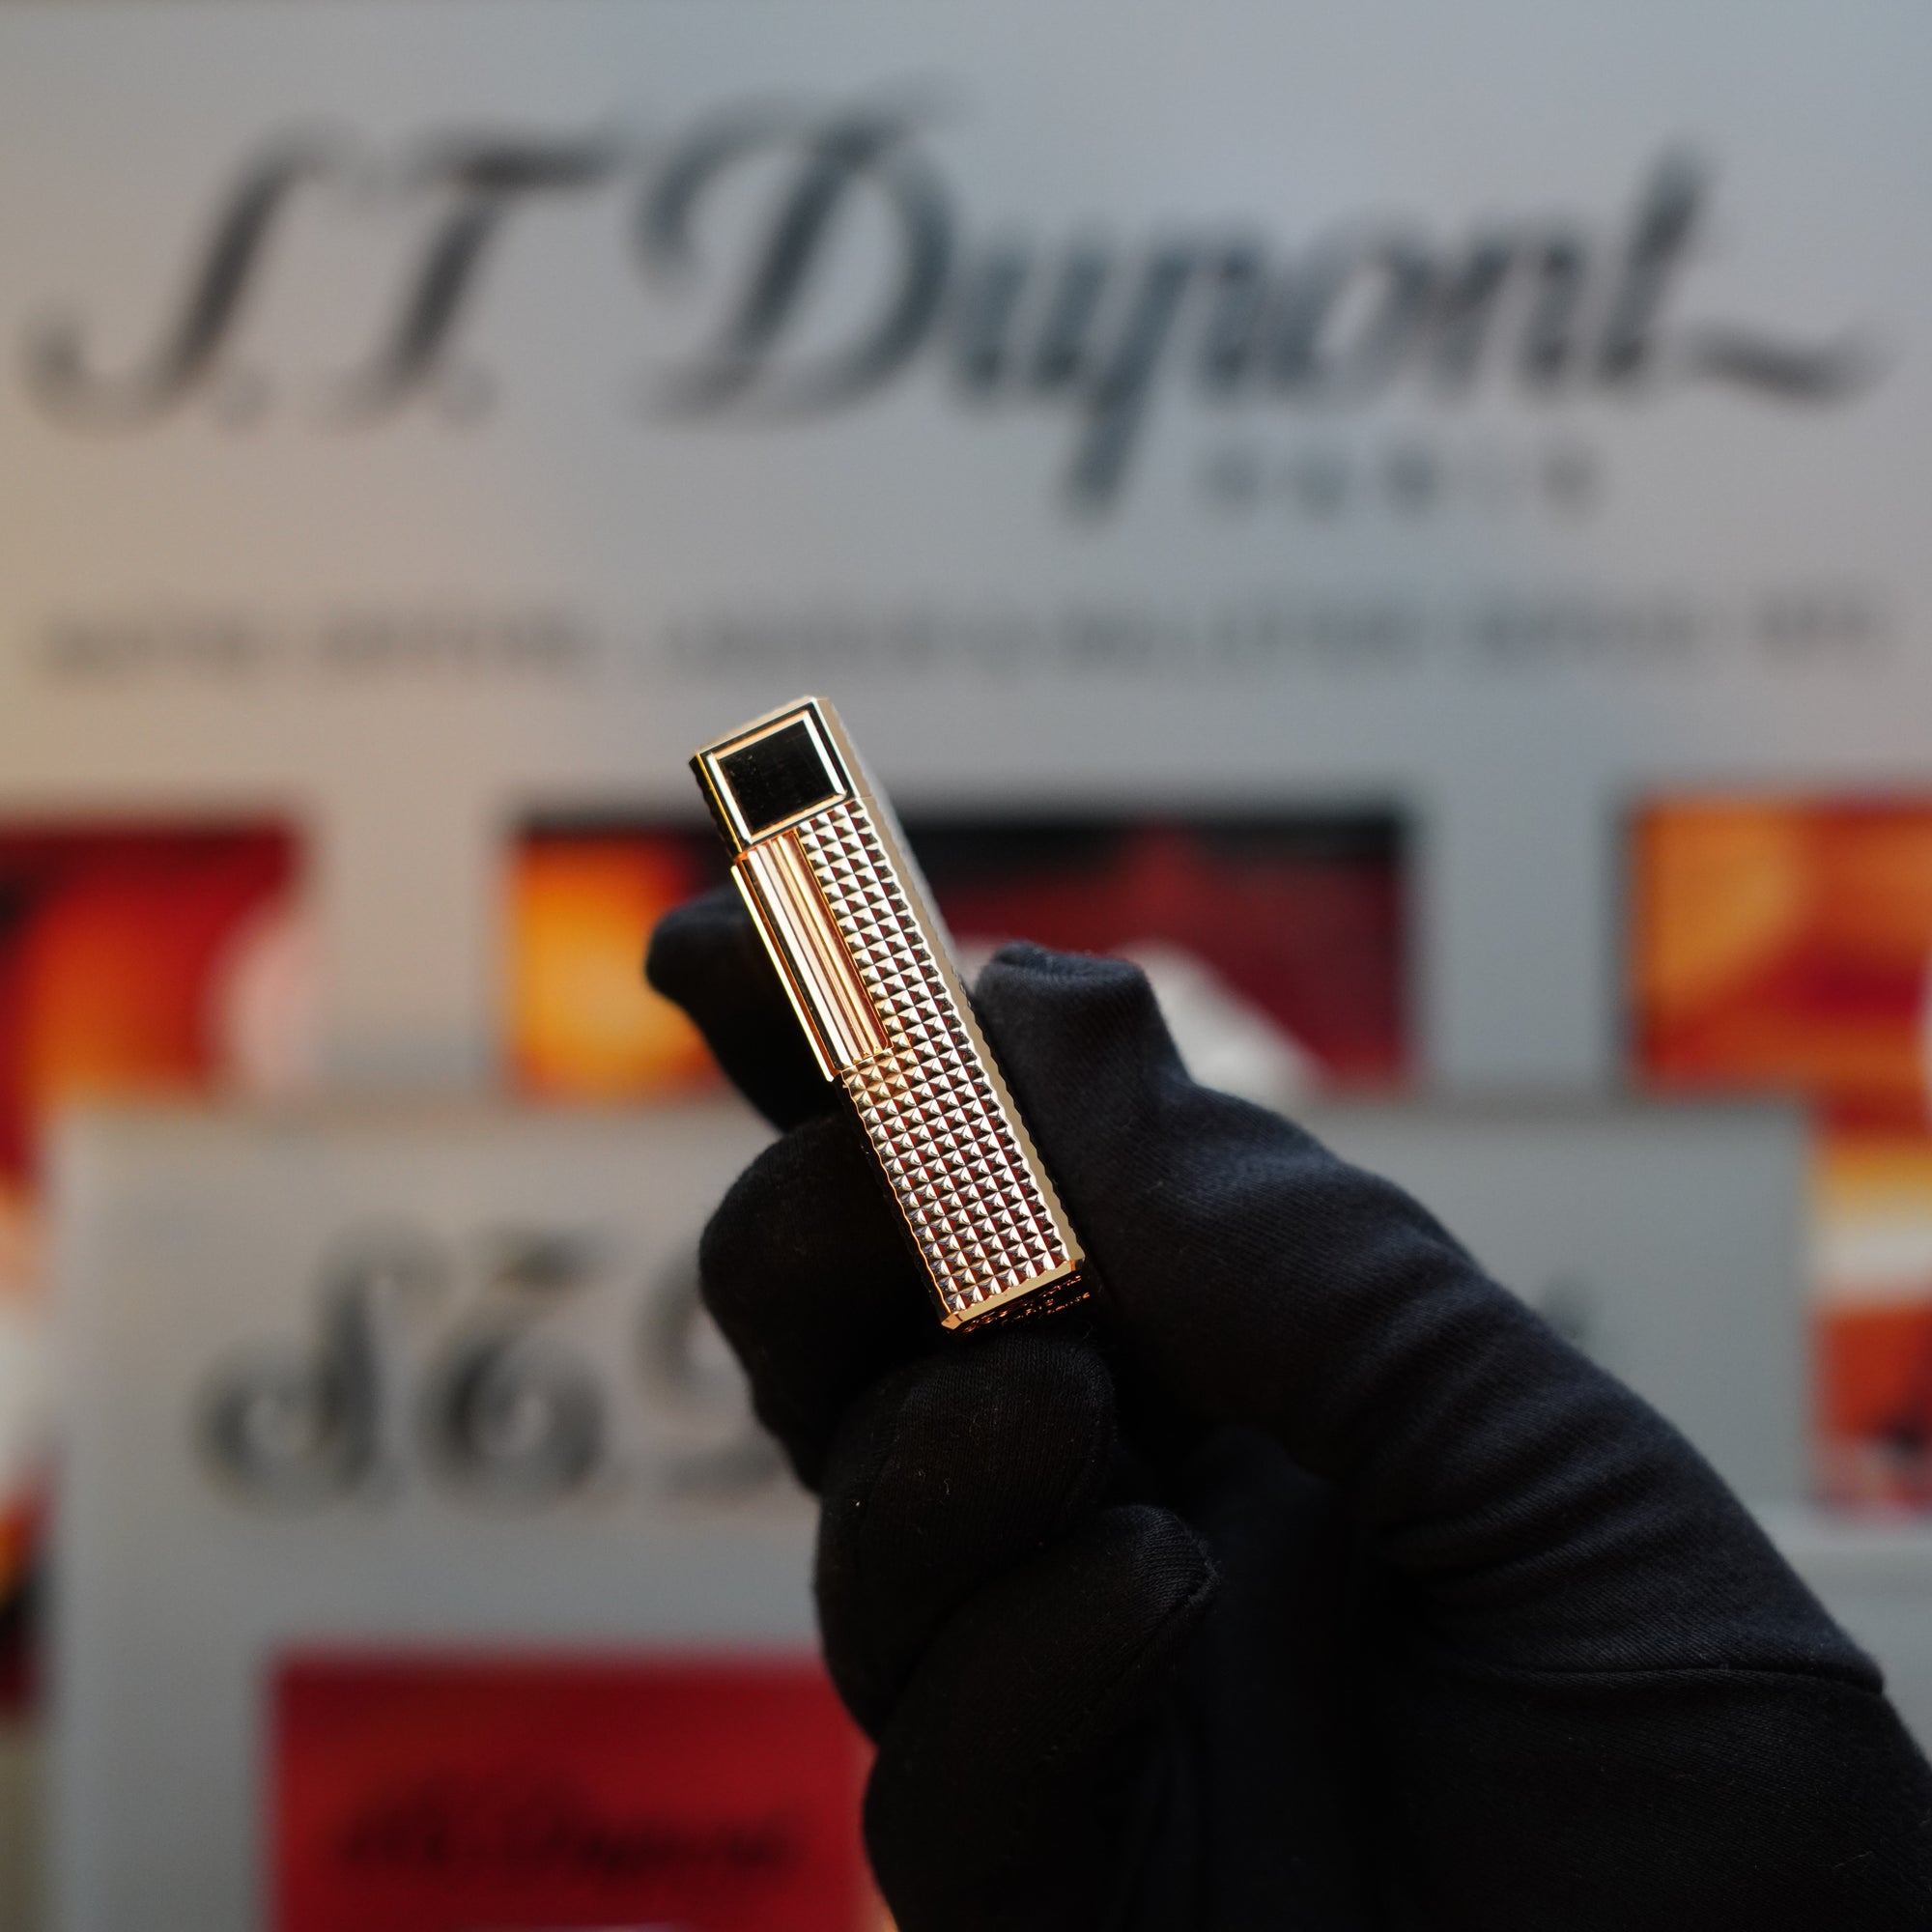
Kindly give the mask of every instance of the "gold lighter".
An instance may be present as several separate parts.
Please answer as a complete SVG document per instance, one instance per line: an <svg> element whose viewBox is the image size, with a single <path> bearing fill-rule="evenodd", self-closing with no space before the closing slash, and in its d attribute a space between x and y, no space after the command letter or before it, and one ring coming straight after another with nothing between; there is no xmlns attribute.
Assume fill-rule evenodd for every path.
<svg viewBox="0 0 1932 1932"><path fill-rule="evenodd" d="M943 1325L958 1330L1083 1299L1082 1251L978 1025L939 921L889 807L875 790L830 703L808 696L770 713L698 752L691 762L732 855L732 873L821 1068L849 1093L924 1265Z"/></svg>

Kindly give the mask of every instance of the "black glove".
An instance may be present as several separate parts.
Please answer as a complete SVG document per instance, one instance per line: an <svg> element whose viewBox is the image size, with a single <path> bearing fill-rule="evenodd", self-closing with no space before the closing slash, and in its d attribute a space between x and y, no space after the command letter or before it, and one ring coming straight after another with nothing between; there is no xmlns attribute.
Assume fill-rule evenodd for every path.
<svg viewBox="0 0 1932 1932"><path fill-rule="evenodd" d="M1670 1427L1497 1286L1418 1205L1274 1116L1188 1080L1139 972L1118 963L1009 947L985 969L975 1004L1102 1285L1095 1309L966 1340L945 1335L853 1114L814 1068L744 914L716 894L670 916L653 941L650 979L693 1014L737 1085L785 1132L733 1186L703 1239L706 1300L749 1370L758 1411L822 1499L816 1587L829 1669L878 1749L865 1814L870 1859L903 1932L980 1928L1428 1928L1428 1932L1697 1932L1932 1927L1932 1776L1883 1696L1876 1669L1829 1619L1714 1473Z"/></svg>

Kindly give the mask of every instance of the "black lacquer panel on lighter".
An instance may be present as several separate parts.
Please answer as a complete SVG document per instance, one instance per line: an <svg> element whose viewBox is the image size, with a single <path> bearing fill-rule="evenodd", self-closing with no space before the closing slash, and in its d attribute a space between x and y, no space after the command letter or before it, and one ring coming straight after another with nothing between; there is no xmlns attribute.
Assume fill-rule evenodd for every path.
<svg viewBox="0 0 1932 1932"><path fill-rule="evenodd" d="M798 721L756 739L718 760L720 770L730 790L749 836L753 837L818 804L839 795L807 724Z"/></svg>

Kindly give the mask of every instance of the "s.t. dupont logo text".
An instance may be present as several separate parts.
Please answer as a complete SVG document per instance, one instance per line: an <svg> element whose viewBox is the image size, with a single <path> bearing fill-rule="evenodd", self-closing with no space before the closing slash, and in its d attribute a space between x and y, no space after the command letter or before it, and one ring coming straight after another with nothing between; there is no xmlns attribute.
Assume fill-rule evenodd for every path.
<svg viewBox="0 0 1932 1932"><path fill-rule="evenodd" d="M1879 365L1861 330L1802 340L1774 325L1700 314L1691 284L1713 192L1711 169L1690 150L1669 150L1638 168L1627 205L1604 217L1502 213L1440 233L1397 215L1339 219L1294 239L1212 214L1136 235L1095 225L1048 235L1003 223L980 232L937 156L929 113L865 104L727 111L666 139L452 134L384 156L341 138L286 138L264 147L228 183L138 360L112 366L87 316L71 310L42 318L27 344L27 381L40 406L66 424L122 430L158 423L202 401L238 422L273 408L273 343L258 340L264 287L291 269L290 233L332 197L331 218L353 220L357 208L406 215L412 238L366 328L327 385L327 420L373 427L424 401L474 415L506 382L464 360L466 330L490 295L511 232L589 195L620 196L639 298L696 327L692 340L645 375L646 416L688 423L825 419L923 378L980 414L989 435L1009 411L1058 412L1070 426L1065 498L1091 512L1119 499L1163 393L1231 412L1357 408L1403 389L1449 403L1488 386L1553 398L1631 399L1704 383L1775 404L1832 403L1864 387Z"/></svg>

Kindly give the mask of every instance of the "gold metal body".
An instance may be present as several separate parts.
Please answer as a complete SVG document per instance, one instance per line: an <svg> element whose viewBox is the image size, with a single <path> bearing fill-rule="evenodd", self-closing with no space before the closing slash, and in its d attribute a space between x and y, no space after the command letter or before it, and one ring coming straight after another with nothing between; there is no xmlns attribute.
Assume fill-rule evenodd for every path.
<svg viewBox="0 0 1932 1932"><path fill-rule="evenodd" d="M692 764L733 857L732 873L822 1070L848 1091L924 1264L943 1325L961 1329L1082 1299L1082 1252L976 1021L940 923L888 806L875 794L831 705L809 696L766 715L695 754Z"/></svg>

